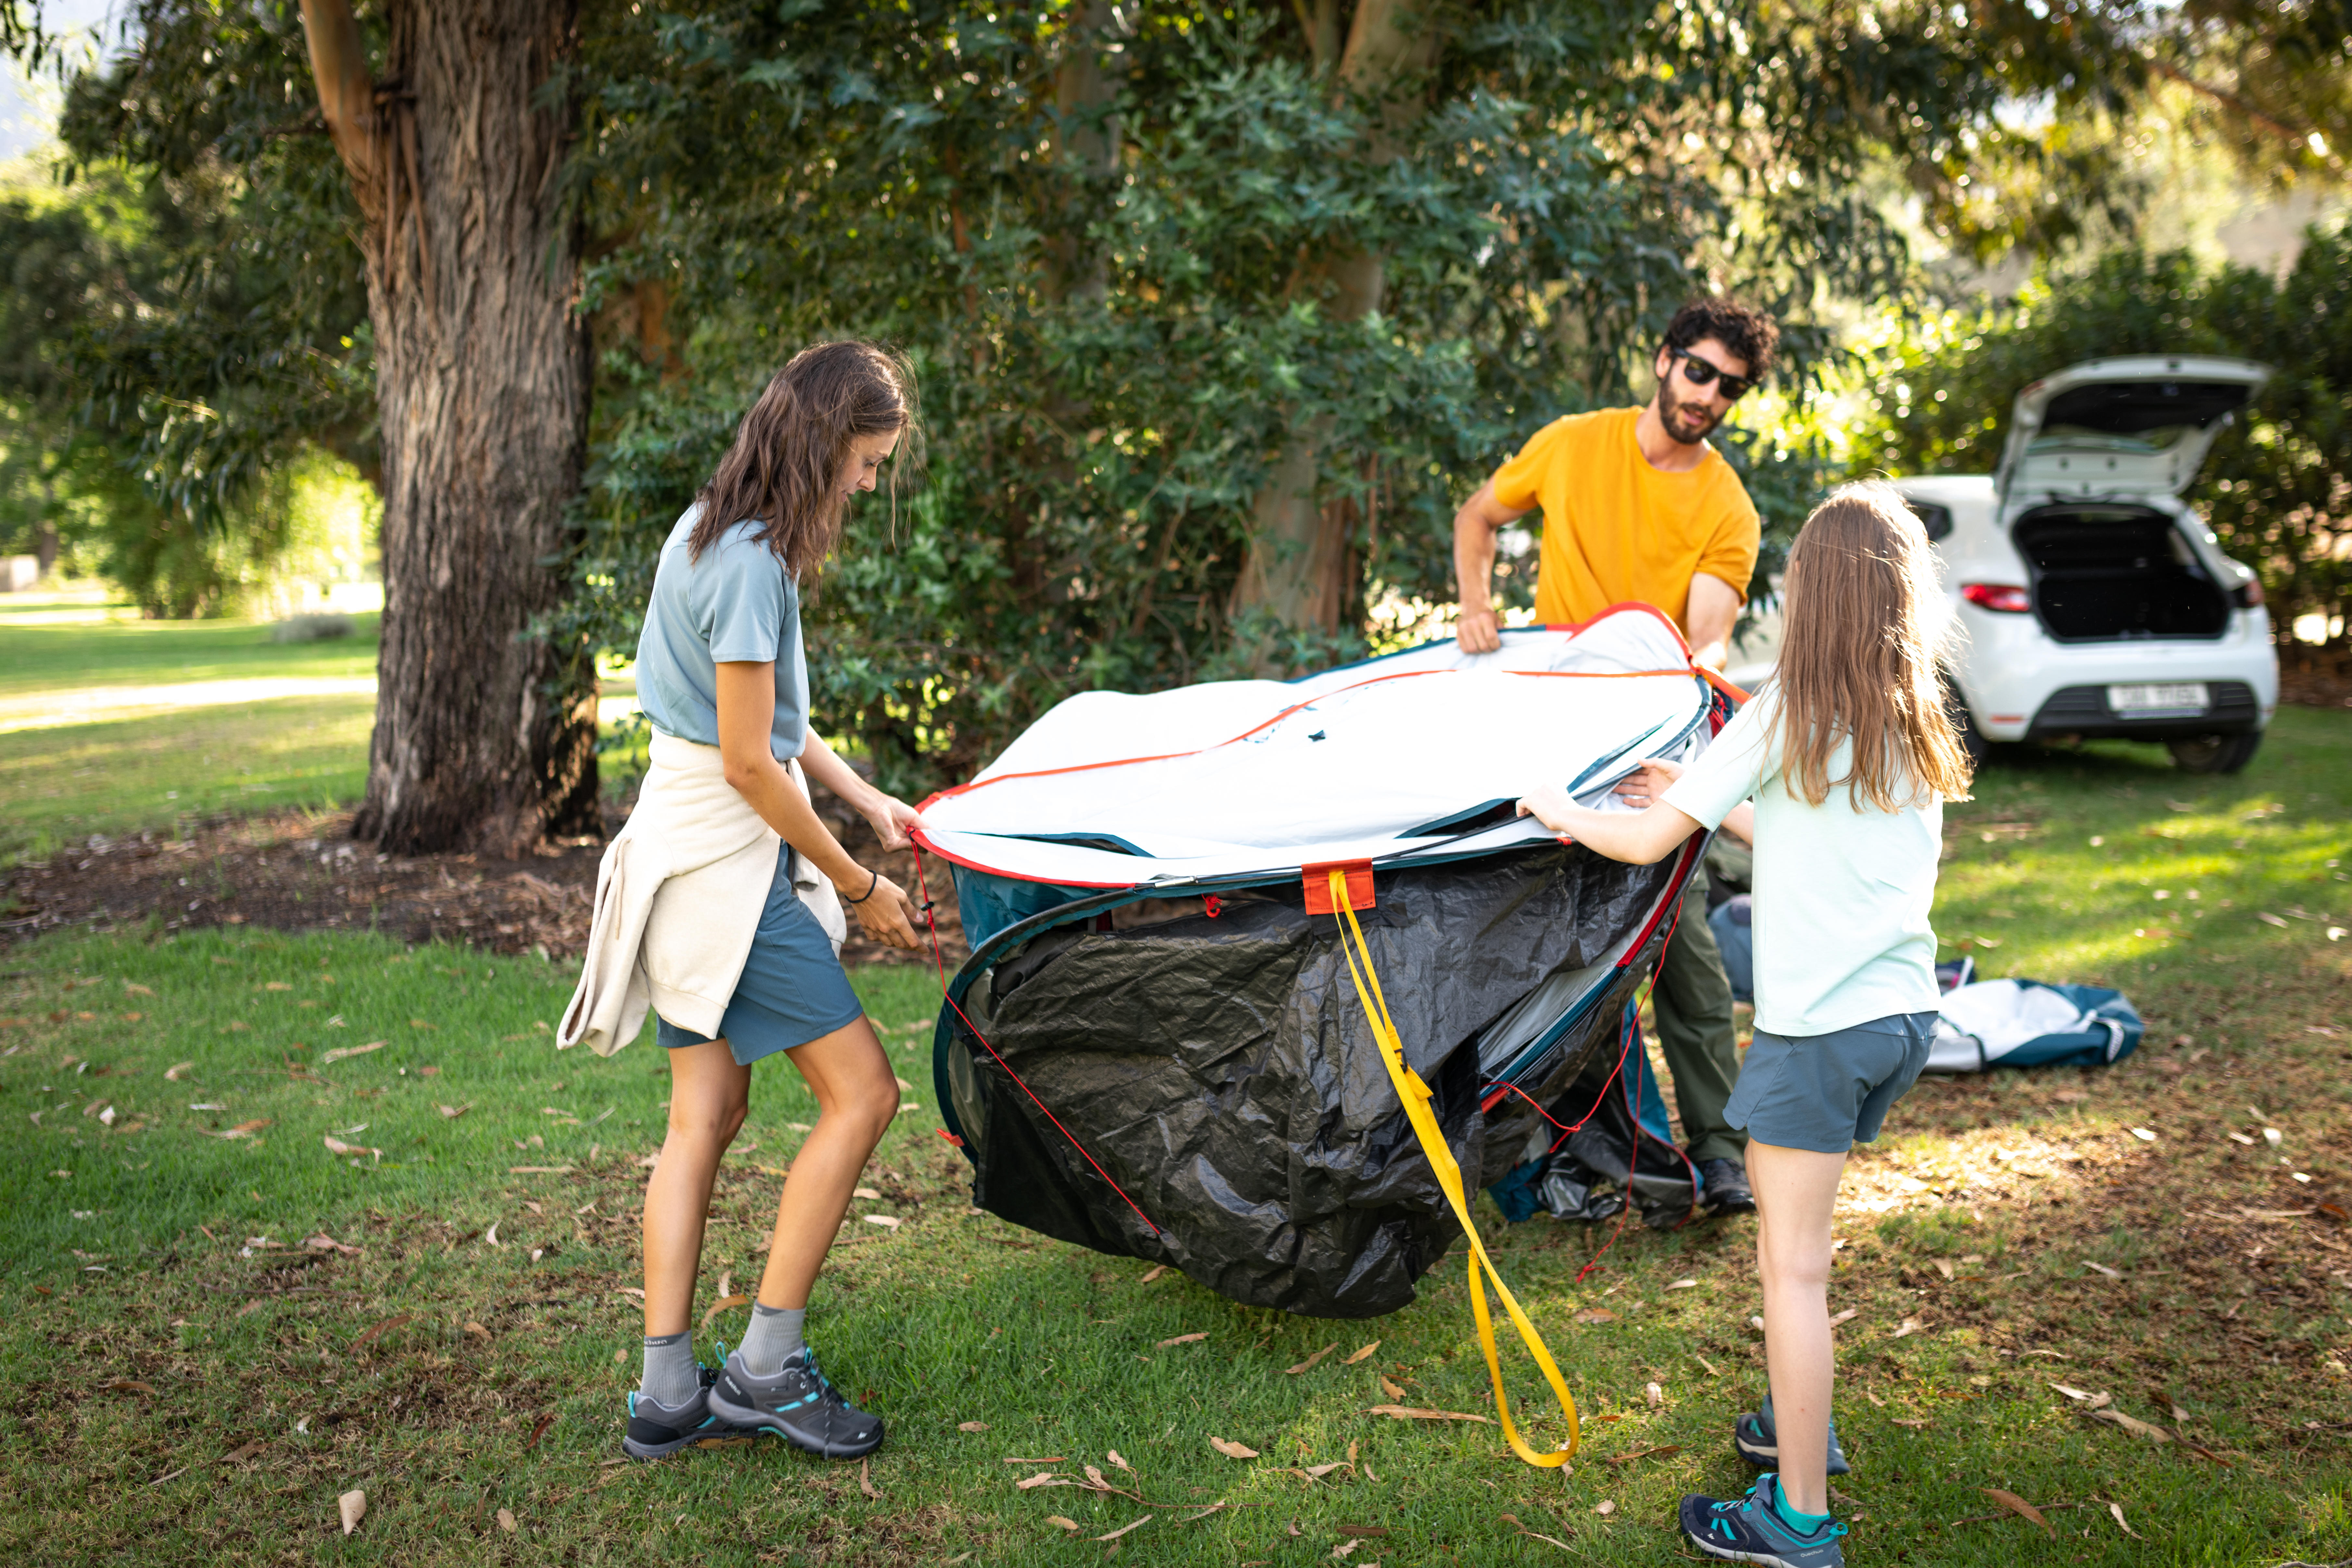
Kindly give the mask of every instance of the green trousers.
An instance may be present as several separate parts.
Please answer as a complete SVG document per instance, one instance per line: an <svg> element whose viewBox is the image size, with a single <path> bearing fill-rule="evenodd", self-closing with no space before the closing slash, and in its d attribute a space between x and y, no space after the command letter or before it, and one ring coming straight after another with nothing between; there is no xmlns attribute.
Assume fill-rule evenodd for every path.
<svg viewBox="0 0 2352 1568"><path fill-rule="evenodd" d="M1686 1152L1694 1162L1743 1156L1747 1137L1724 1123L1724 1110L1738 1074L1731 988L1707 918L1707 878L1701 868L1696 871L1682 898L1678 921L1657 973L1652 1001L1663 1055L1673 1080Z"/></svg>

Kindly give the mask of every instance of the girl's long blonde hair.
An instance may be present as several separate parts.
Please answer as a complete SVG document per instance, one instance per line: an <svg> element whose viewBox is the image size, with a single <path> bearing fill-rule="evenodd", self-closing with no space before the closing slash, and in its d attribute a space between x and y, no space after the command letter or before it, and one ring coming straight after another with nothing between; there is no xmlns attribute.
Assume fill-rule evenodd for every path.
<svg viewBox="0 0 2352 1568"><path fill-rule="evenodd" d="M1813 510L1792 547L1783 587L1783 638L1778 664L1776 729L1785 787L1818 806L1834 784L1846 784L1852 803L1888 812L1920 803L1928 791L1950 802L1969 799L1971 766L1947 705L1939 668L1944 619L1934 561L1923 526L1891 485L1869 481L1842 488ZM1852 740L1851 763L1844 778L1829 778L1832 753L1845 740Z"/></svg>

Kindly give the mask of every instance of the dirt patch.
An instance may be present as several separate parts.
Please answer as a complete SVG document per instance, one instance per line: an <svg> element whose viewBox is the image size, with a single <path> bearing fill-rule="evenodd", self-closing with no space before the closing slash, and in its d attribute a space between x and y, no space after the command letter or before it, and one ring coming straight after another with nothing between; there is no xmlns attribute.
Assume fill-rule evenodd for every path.
<svg viewBox="0 0 2352 1568"><path fill-rule="evenodd" d="M542 950L552 958L576 954L585 943L602 844L583 838L514 862L467 855L391 857L349 837L351 815L297 811L210 822L185 838L92 837L47 858L0 871L0 948L69 926L97 931L142 926L156 933L240 924L288 931L367 929L413 942L445 939L503 953ZM850 852L912 892L918 885L911 852L880 853L866 823L824 796L819 809ZM958 965L966 954L951 878L936 859L925 860L946 962ZM865 939L854 924L841 957L845 964L932 962L928 944L918 953L897 952ZM618 831L627 811L607 812L607 833Z"/></svg>
<svg viewBox="0 0 2352 1568"><path fill-rule="evenodd" d="M2352 648L2315 648L2291 644L2279 649L2280 699L2283 702L2339 710L2352 707Z"/></svg>

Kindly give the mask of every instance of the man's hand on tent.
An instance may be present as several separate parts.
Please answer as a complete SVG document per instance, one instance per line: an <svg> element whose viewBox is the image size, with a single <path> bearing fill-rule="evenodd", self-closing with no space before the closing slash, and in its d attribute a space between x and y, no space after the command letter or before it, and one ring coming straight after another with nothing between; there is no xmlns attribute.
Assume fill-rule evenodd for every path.
<svg viewBox="0 0 2352 1568"><path fill-rule="evenodd" d="M1559 786L1548 785L1519 800L1518 815L1534 816L1566 840L1581 843L1606 858L1632 864L1652 864L1664 858L1701 826L1696 820L1672 805L1655 802L1640 812L1603 812L1579 805Z"/></svg>

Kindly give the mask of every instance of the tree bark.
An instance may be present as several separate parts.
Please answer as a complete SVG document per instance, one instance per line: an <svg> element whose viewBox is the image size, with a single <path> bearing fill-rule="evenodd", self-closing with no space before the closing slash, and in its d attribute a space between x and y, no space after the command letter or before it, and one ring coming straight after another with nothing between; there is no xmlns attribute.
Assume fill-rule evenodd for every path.
<svg viewBox="0 0 2352 1568"><path fill-rule="evenodd" d="M588 328L575 310L582 237L560 201L558 175L577 111L539 101L551 73L575 47L576 0L393 0L383 73L372 83L346 0L303 0L302 10L323 112L362 206L382 436L385 606L368 791L353 831L398 854L461 848L506 857L527 852L551 836L598 831L593 669L588 652L530 636L530 622L562 604L560 565L572 537L564 516L583 468L592 365Z"/></svg>
<svg viewBox="0 0 2352 1568"><path fill-rule="evenodd" d="M1332 434L1328 420L1317 419L1297 426L1272 465L1268 481L1255 499L1248 553L1234 588L1234 614L1264 613L1289 629L1337 632L1354 598L1358 568L1352 538L1358 510L1346 500L1319 500L1318 482ZM1372 118L1360 154L1367 163L1387 162L1424 106L1412 83L1434 62L1438 40L1433 18L1416 15L1409 0L1359 0L1349 24L1345 49L1335 62L1327 56L1337 41L1336 6L1325 1L1298 8L1320 71L1331 76L1338 91L1359 98ZM1378 254L1343 242L1302 260L1293 286L1320 294L1328 314L1337 321L1352 322L1380 310L1384 290L1384 258Z"/></svg>

